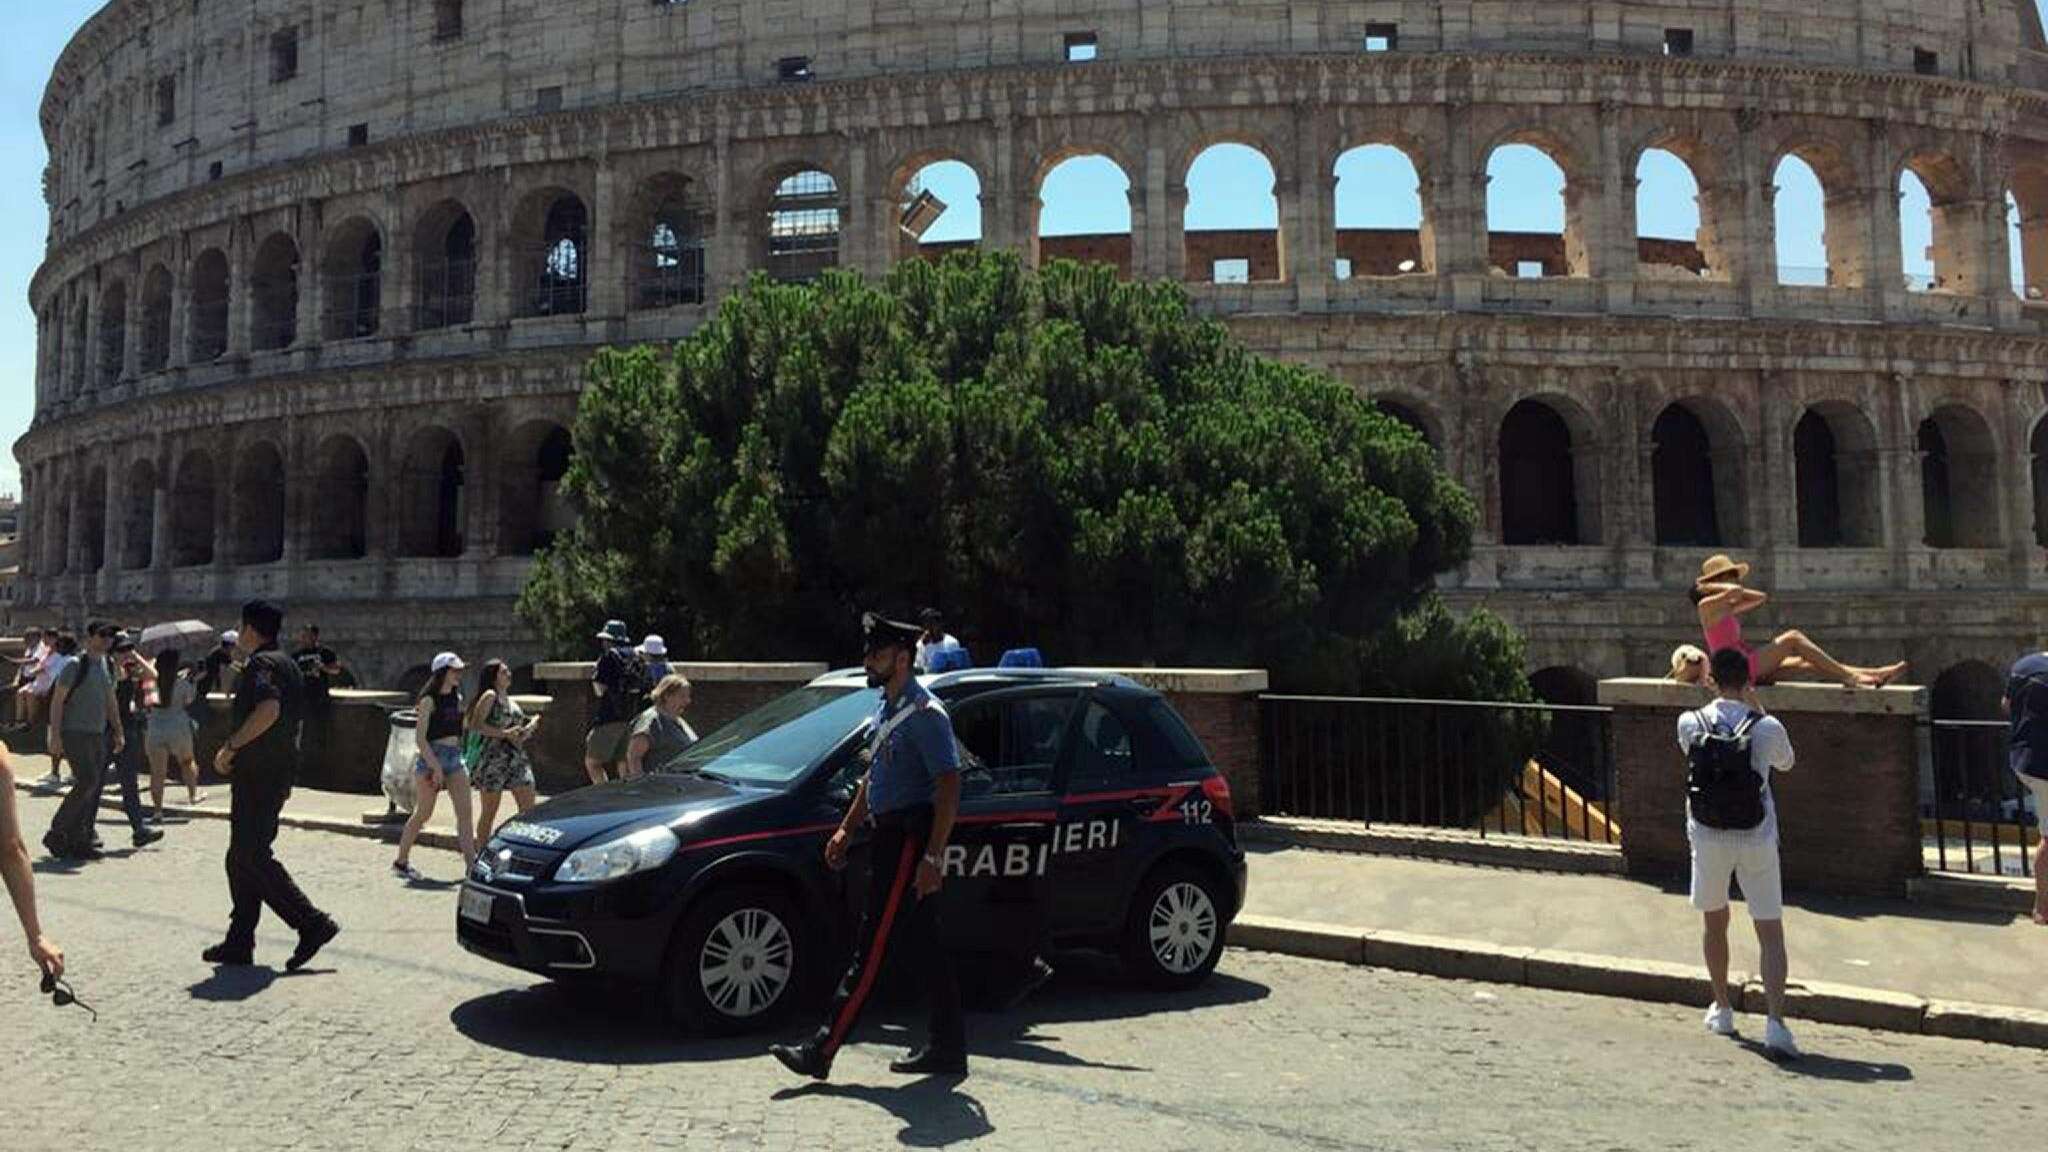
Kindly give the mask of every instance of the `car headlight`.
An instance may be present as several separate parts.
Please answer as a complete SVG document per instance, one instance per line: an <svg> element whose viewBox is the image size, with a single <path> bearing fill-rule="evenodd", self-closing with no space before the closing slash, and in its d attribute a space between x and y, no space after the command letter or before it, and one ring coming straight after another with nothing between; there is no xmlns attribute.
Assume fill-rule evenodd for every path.
<svg viewBox="0 0 2048 1152"><path fill-rule="evenodd" d="M555 881L565 883L589 883L609 880L658 867L670 859L681 843L667 827L655 826L572 852L556 870Z"/></svg>

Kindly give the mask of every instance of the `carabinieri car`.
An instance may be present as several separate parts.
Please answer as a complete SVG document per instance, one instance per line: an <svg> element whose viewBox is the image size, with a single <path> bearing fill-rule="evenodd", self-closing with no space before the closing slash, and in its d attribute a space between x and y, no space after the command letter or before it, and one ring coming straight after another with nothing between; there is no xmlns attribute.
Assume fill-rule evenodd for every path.
<svg viewBox="0 0 2048 1152"><path fill-rule="evenodd" d="M865 855L858 839L844 872L826 867L822 848L851 801L880 695L854 670L826 675L710 733L661 773L565 793L501 828L486 845L458 894L457 939L473 954L566 982L634 983L656 987L675 1019L698 1031L729 1032L761 1027L839 974L848 954ZM951 713L963 761L961 810L945 856L942 925L952 947L963 953L1014 956L1074 946L1112 950L1148 984L1190 988L1212 972L1245 894L1246 871L1227 783L1186 725L1159 694L1120 676L1061 669L958 671L922 680Z"/></svg>

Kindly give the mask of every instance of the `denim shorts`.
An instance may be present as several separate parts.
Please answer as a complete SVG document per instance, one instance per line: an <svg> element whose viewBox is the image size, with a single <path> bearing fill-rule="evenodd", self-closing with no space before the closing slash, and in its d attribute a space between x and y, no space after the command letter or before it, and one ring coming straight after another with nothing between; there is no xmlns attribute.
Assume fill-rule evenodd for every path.
<svg viewBox="0 0 2048 1152"><path fill-rule="evenodd" d="M430 744L427 749L439 760L443 775L460 775L466 772L461 748L457 746ZM416 776L430 776L432 770L424 756L416 759L414 770Z"/></svg>

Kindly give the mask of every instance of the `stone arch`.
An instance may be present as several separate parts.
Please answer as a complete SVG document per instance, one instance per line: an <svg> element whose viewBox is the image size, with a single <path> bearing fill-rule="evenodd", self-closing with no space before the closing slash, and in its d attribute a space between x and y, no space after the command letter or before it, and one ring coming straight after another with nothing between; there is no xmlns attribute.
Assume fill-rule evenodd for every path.
<svg viewBox="0 0 2048 1152"><path fill-rule="evenodd" d="M383 234L376 222L367 216L353 216L331 230L324 249L325 293L324 339L335 341L364 338L378 334L382 325L384 246Z"/></svg>
<svg viewBox="0 0 2048 1152"><path fill-rule="evenodd" d="M128 571L145 570L153 565L155 553L155 506L158 482L157 470L153 459L143 457L132 461L127 468L124 484L124 501L121 540L120 569Z"/></svg>
<svg viewBox="0 0 2048 1152"><path fill-rule="evenodd" d="M279 350L291 347L297 339L300 255L297 243L286 233L276 231L263 240L256 250L250 284L254 309L250 336L252 348L258 351Z"/></svg>
<svg viewBox="0 0 2048 1152"><path fill-rule="evenodd" d="M113 279L103 287L100 299L99 319L98 382L101 387L111 386L119 382L123 374L127 337L128 290L125 280Z"/></svg>
<svg viewBox="0 0 2048 1152"><path fill-rule="evenodd" d="M1931 548L1992 548L2001 543L1995 439L1982 415L1961 403L1950 403L1934 409L1916 429L1916 447L1920 455L1924 543Z"/></svg>
<svg viewBox="0 0 2048 1152"><path fill-rule="evenodd" d="M234 461L231 493L230 560L237 565L261 565L283 559L285 527L285 467L282 454L274 443L264 440L242 445Z"/></svg>
<svg viewBox="0 0 2048 1152"><path fill-rule="evenodd" d="M1542 277L1584 278L1593 274L1583 211L1585 169L1566 140L1546 130L1525 128L1502 133L1486 151L1487 255L1489 266L1504 275L1517 276L1540 271ZM1549 208L1553 196L1558 204L1554 215ZM1504 226L1511 222L1523 225L1512 230Z"/></svg>
<svg viewBox="0 0 2048 1152"><path fill-rule="evenodd" d="M465 497L465 454L459 436L443 426L431 425L416 432L408 442L401 469L398 507L401 555L415 557L456 557L464 553Z"/></svg>
<svg viewBox="0 0 2048 1152"><path fill-rule="evenodd" d="M2032 502L2034 539L2037 546L2048 548L2048 415L2035 422L2029 440L2029 471Z"/></svg>
<svg viewBox="0 0 2048 1152"><path fill-rule="evenodd" d="M2023 299L2036 302L2048 300L2048 162L2019 162L2014 165L2009 194L2012 201L2013 227L2018 239L2014 254L2019 270L2016 290Z"/></svg>
<svg viewBox="0 0 2048 1152"><path fill-rule="evenodd" d="M1580 545L1597 543L1601 537L1597 501L1599 482L1596 440L1590 418L1576 403L1554 394L1521 399L1508 410L1500 422L1498 436L1500 537L1506 545Z"/></svg>
<svg viewBox="0 0 2048 1152"><path fill-rule="evenodd" d="M173 278L168 268L159 263L151 265L143 280L142 320L143 325L139 364L145 374L161 371L168 366L172 341L171 321L172 317Z"/></svg>
<svg viewBox="0 0 2048 1152"><path fill-rule="evenodd" d="M1378 409L1398 422L1414 430L1434 449L1442 445L1442 426L1432 406L1425 401L1405 393L1390 392L1371 395L1369 399Z"/></svg>
<svg viewBox="0 0 2048 1152"><path fill-rule="evenodd" d="M1180 168L1186 195L1182 226L1186 281L1198 283L1284 282L1288 275L1278 171L1267 149L1228 135L1205 145ZM1245 186L1232 188L1227 173L1240 168L1249 174Z"/></svg>
<svg viewBox="0 0 2048 1152"><path fill-rule="evenodd" d="M309 541L311 559L358 559L368 556L368 506L370 487L370 471L367 453L359 439L344 432L328 436L316 450Z"/></svg>
<svg viewBox="0 0 2048 1152"><path fill-rule="evenodd" d="M898 167L888 186L896 196L897 215L890 232L895 260L942 256L949 251L980 248L987 234L982 205L985 185L979 168L961 152L951 149L929 149L918 152Z"/></svg>
<svg viewBox="0 0 2048 1152"><path fill-rule="evenodd" d="M1425 177L1417 152L1406 141L1372 140L1342 150L1331 167L1334 180L1335 275L1339 280L1366 276L1429 275L1436 271L1436 246L1434 226L1422 189ZM1396 189L1391 197L1382 195L1389 185Z"/></svg>
<svg viewBox="0 0 2048 1152"><path fill-rule="evenodd" d="M215 541L216 480L213 456L204 449L194 448L186 451L177 464L171 496L171 560L174 567L195 567L209 565L214 561Z"/></svg>
<svg viewBox="0 0 2048 1152"><path fill-rule="evenodd" d="M832 173L816 165L797 163L775 169L767 182L759 256L770 278L784 283L805 283L841 263L844 221L846 214L843 187Z"/></svg>
<svg viewBox="0 0 2048 1152"><path fill-rule="evenodd" d="M1745 544L1744 461L1746 442L1739 422L1724 405L1707 396L1692 396L1673 401L1658 413L1651 428L1654 541L1663 546L1719 547Z"/></svg>
<svg viewBox="0 0 2048 1152"><path fill-rule="evenodd" d="M641 185L628 218L625 242L631 254L634 279L633 308L641 310L655 310L705 302L706 264L705 212L695 182L678 173L666 172L651 177Z"/></svg>
<svg viewBox="0 0 2048 1152"><path fill-rule="evenodd" d="M573 521L561 489L573 449L570 432L554 420L540 419L521 424L509 437L501 454L499 546L502 555L529 555L553 542Z"/></svg>
<svg viewBox="0 0 2048 1152"><path fill-rule="evenodd" d="M1792 432L1798 545L1802 548L1871 548L1883 545L1882 486L1876 430L1867 416L1854 405L1844 401L1823 401L1804 409Z"/></svg>
<svg viewBox="0 0 2048 1152"><path fill-rule="evenodd" d="M1972 201L1972 183L1956 159L1942 151L1923 150L1908 154L1901 162L1894 180L1900 195L1900 238L1907 290L1956 293L1972 290L1981 259L1972 249L1977 227L1973 217L1978 208Z"/></svg>
<svg viewBox="0 0 2048 1152"><path fill-rule="evenodd" d="M189 335L189 357L194 364L205 364L225 355L228 345L228 323L230 303L230 267L225 253L218 248L206 248L194 258L191 268Z"/></svg>
<svg viewBox="0 0 2048 1152"><path fill-rule="evenodd" d="M415 232L414 258L417 271L416 327L424 331L466 325L474 321L480 234L474 217L462 203L453 199L440 201L421 216Z"/></svg>
<svg viewBox="0 0 2048 1152"><path fill-rule="evenodd" d="M534 317L583 314L588 302L591 221L584 199L575 191L555 185L528 192L513 215L511 253L513 274L511 280L515 293L515 316Z"/></svg>
<svg viewBox="0 0 2048 1152"><path fill-rule="evenodd" d="M1704 192L1713 173L1701 162L1706 150L1693 138L1675 134L1660 134L1638 151L1629 179L1635 190L1632 207L1638 268L1657 270L1656 275L1678 275L1718 280L1729 280L1727 255L1720 251L1712 201Z"/></svg>
<svg viewBox="0 0 2048 1152"><path fill-rule="evenodd" d="M1032 231L1033 259L1039 266L1056 259L1113 264L1125 279L1132 275L1135 241L1133 200L1135 187L1128 174L1133 170L1113 149L1089 145L1062 149L1042 158L1035 179L1039 209Z"/></svg>
<svg viewBox="0 0 2048 1152"><path fill-rule="evenodd" d="M1865 287L1868 263L1867 246L1861 240L1871 209L1861 194L1854 166L1840 150L1830 145L1799 140L1782 149L1772 164L1773 232L1779 251L1779 283L1783 285L1858 288ZM1819 247L1820 268L1808 266L1798 257L1788 262L1787 224L1803 216L1800 201L1817 195L1823 226ZM1790 251L1812 250L1795 236Z"/></svg>
<svg viewBox="0 0 2048 1152"><path fill-rule="evenodd" d="M85 486L76 510L80 533L81 571L88 574L100 572L106 563L105 543L108 472L105 463L96 463L87 475Z"/></svg>

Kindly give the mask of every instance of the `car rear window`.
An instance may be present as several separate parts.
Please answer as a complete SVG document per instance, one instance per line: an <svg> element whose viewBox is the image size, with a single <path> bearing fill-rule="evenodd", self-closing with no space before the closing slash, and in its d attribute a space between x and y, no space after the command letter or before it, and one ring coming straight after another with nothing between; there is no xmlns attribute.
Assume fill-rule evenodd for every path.
<svg viewBox="0 0 2048 1152"><path fill-rule="evenodd" d="M1198 740L1173 708L1161 697L1149 696L1134 702L1145 723L1141 725L1140 752L1147 762L1145 767L1150 772L1178 773L1210 767L1209 758Z"/></svg>
<svg viewBox="0 0 2048 1152"><path fill-rule="evenodd" d="M663 768L666 773L702 773L743 783L774 785L793 781L824 757L874 713L879 703L879 691L844 687L807 686L779 697L708 734Z"/></svg>

